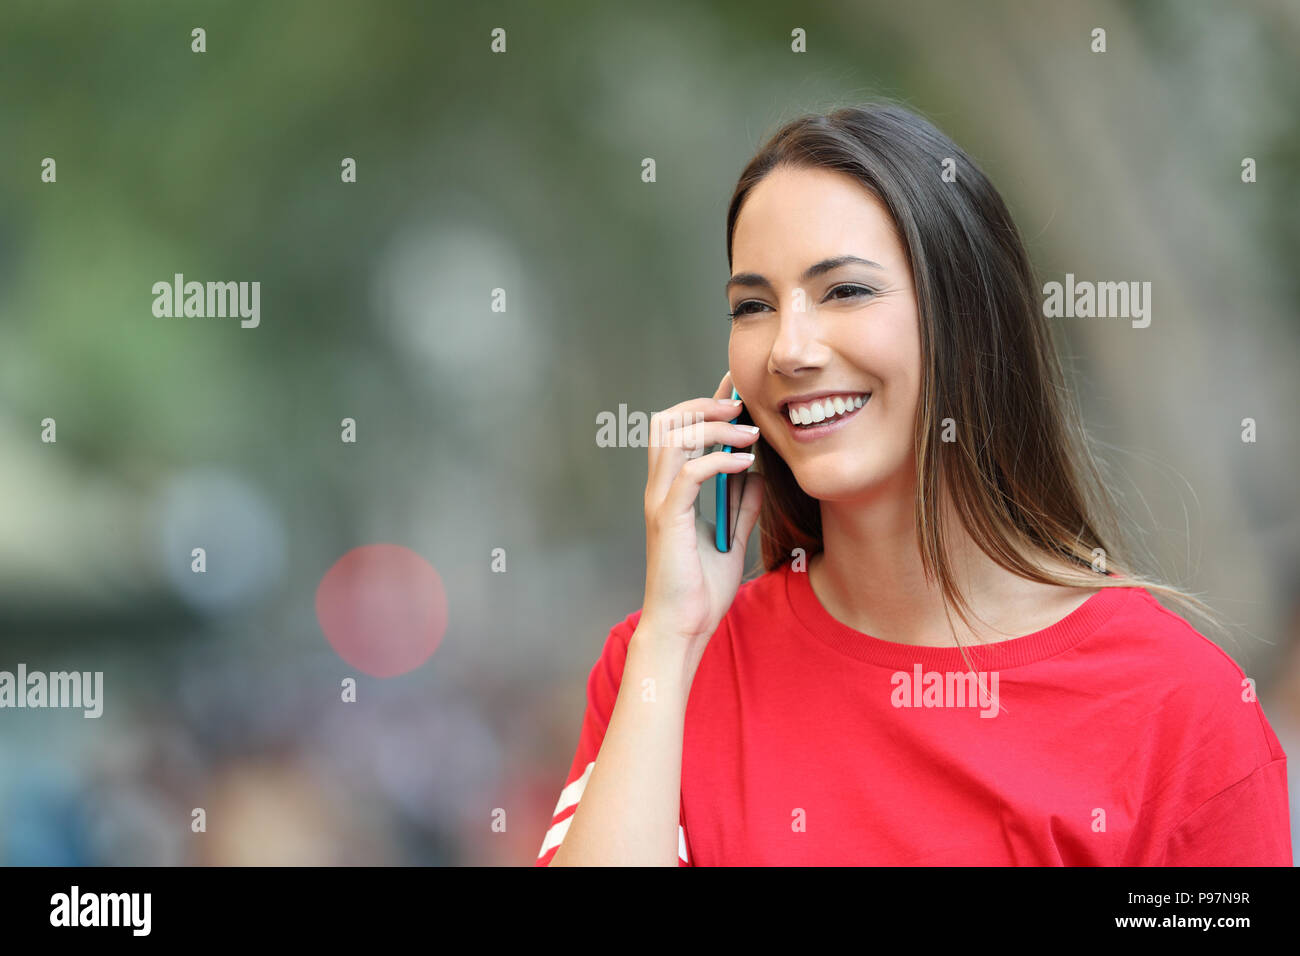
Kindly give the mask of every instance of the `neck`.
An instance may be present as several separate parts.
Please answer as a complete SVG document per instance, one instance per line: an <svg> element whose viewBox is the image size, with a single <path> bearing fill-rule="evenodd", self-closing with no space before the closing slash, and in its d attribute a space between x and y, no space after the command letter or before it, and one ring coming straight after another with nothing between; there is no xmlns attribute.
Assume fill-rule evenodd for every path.
<svg viewBox="0 0 1300 956"><path fill-rule="evenodd" d="M1030 625L1042 615L1046 586L1025 580L999 566L984 554L962 525L945 496L942 503L946 552L957 584L976 617L968 629L954 612L950 624L937 580L926 580L921 561L914 515L915 481L909 487L853 501L821 501L823 551L809 563L810 582L826 610L849 627L879 638L900 643L951 646L954 642L954 629L963 642L999 640L1035 629Z"/></svg>

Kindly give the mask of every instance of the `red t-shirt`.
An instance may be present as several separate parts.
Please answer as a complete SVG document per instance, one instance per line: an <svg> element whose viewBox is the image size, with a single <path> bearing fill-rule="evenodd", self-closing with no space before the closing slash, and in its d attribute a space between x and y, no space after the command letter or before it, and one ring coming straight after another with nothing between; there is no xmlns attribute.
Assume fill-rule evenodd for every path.
<svg viewBox="0 0 1300 956"><path fill-rule="evenodd" d="M1104 588L1055 625L1026 636L967 649L984 689L976 687L957 647L918 647L873 638L839 622L820 604L805 573L785 567L744 583L702 657L686 704L678 865L1292 865L1285 754L1239 668L1227 654L1140 588ZM613 627L588 680L588 703L574 760L535 865L548 865L577 807L612 712L637 611Z"/></svg>

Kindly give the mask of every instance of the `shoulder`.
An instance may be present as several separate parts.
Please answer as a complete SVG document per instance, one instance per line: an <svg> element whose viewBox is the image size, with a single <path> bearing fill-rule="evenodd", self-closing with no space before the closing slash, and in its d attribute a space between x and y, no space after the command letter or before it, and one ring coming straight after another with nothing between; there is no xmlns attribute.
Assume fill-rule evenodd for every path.
<svg viewBox="0 0 1300 956"><path fill-rule="evenodd" d="M1194 628L1186 619L1163 605L1145 588L1128 588L1129 596L1110 621L1109 662L1117 665L1119 683L1110 682L1106 691L1122 702L1122 727L1132 771L1140 782L1140 803L1152 854L1166 865L1233 865L1290 859L1286 802L1285 753L1256 696L1253 683L1229 653Z"/></svg>
<svg viewBox="0 0 1300 956"><path fill-rule="evenodd" d="M1228 653L1202 633L1183 617L1166 607L1144 587L1125 588L1128 599L1120 603L1108 625L1112 633L1132 643L1135 650L1149 654L1164 666L1153 677L1177 686L1185 686L1216 694L1222 693L1225 686L1239 691L1245 672Z"/></svg>
<svg viewBox="0 0 1300 956"><path fill-rule="evenodd" d="M1193 627L1186 619L1163 605L1146 588L1124 588L1128 598L1119 604L1107 627L1112 659L1121 667L1120 679L1145 698L1144 702L1149 718L1148 731L1162 733L1189 749L1214 744L1239 753L1246 766L1256 766L1282 756L1281 748L1257 700L1253 681L1224 649Z"/></svg>

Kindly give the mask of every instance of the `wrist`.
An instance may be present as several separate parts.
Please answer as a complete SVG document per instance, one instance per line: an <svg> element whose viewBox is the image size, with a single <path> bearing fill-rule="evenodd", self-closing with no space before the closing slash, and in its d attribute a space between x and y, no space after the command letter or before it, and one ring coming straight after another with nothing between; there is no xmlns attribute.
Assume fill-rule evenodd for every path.
<svg viewBox="0 0 1300 956"><path fill-rule="evenodd" d="M674 688L689 689L703 649L702 643L676 634L665 633L656 629L651 625L638 625L629 642L627 664L635 664L635 672L640 675L636 680L651 677L666 690Z"/></svg>

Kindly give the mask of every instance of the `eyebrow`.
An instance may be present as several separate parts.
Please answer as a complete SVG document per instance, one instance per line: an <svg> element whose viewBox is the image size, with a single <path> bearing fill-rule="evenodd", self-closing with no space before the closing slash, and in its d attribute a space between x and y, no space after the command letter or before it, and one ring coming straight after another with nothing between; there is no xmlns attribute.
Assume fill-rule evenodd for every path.
<svg viewBox="0 0 1300 956"><path fill-rule="evenodd" d="M883 266L871 260L851 255L841 255L825 259L809 267L802 275L801 281L805 282L847 264L860 264L884 271ZM773 288L772 282L758 273L748 272L735 274L727 282L725 288L726 293L736 286Z"/></svg>

